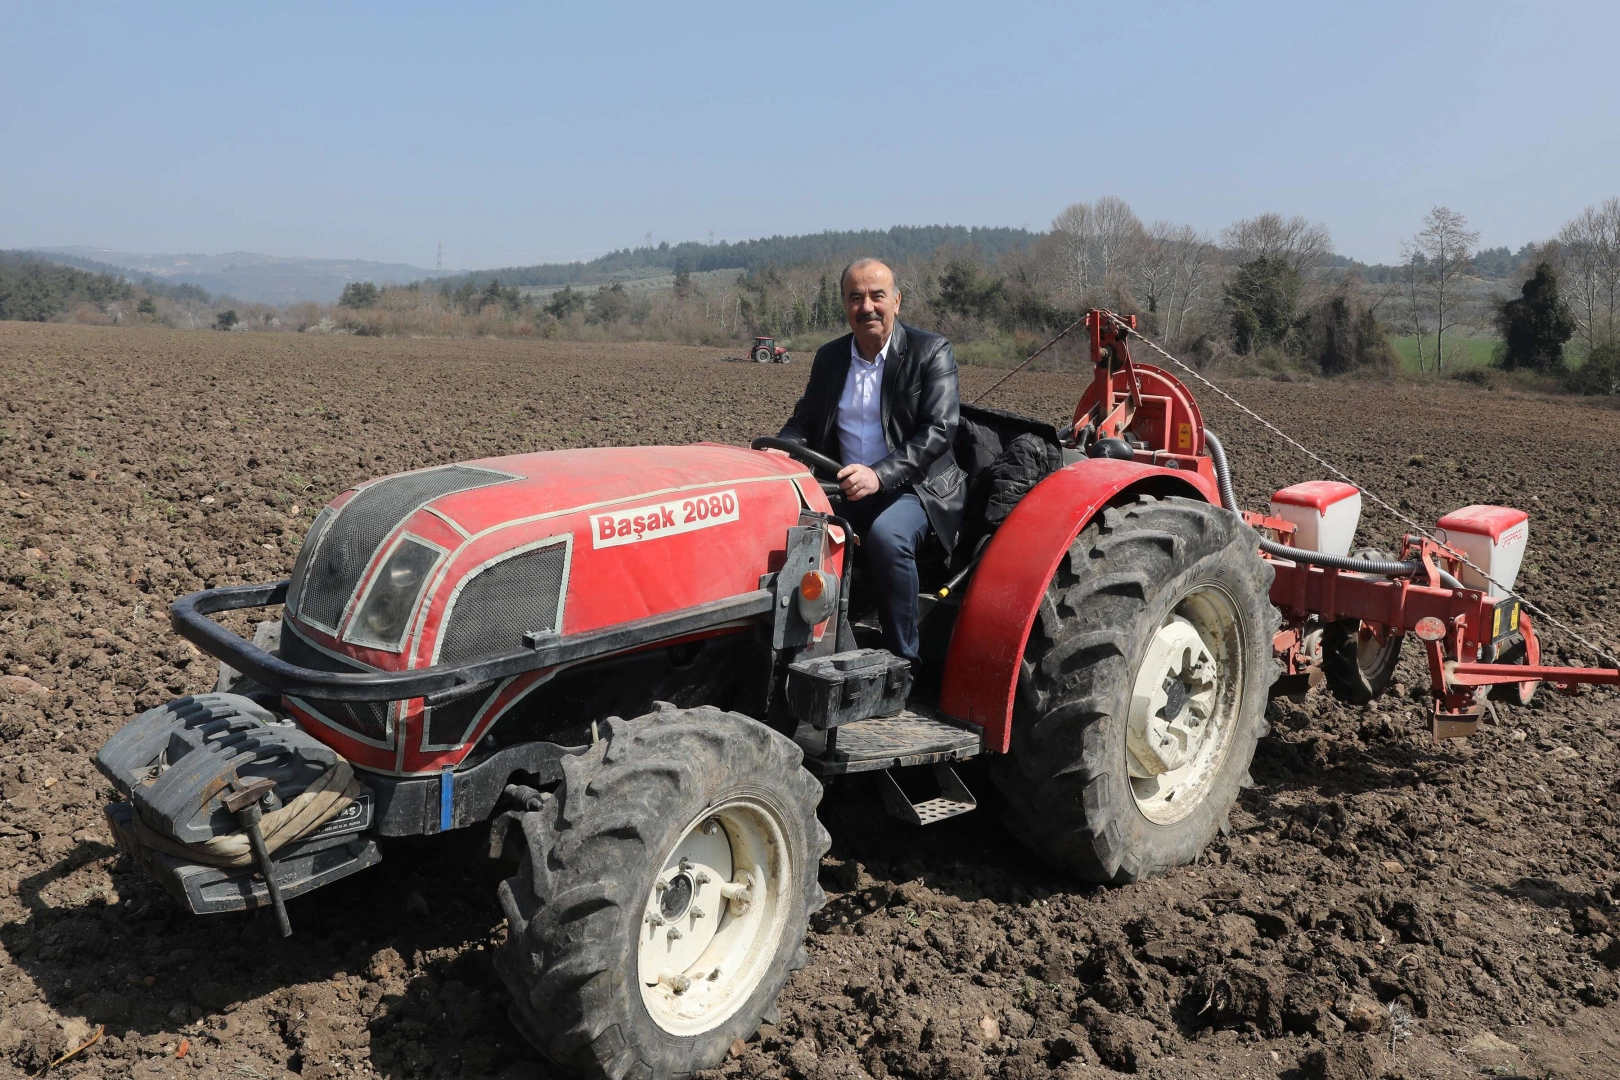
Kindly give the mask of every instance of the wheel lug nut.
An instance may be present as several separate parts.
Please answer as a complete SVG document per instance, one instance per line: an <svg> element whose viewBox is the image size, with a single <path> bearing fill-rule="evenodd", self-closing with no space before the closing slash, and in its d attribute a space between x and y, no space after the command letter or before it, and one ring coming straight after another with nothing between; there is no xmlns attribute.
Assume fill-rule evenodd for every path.
<svg viewBox="0 0 1620 1080"><path fill-rule="evenodd" d="M683 856L680 860L678 866L681 871L690 871L692 868L692 864L689 858Z"/></svg>
<svg viewBox="0 0 1620 1080"><path fill-rule="evenodd" d="M683 937L683 935L678 928L672 927L667 931L667 940L674 941Z"/></svg>
<svg viewBox="0 0 1620 1080"><path fill-rule="evenodd" d="M694 907L690 911L691 916L695 919L701 919L705 917L705 913L702 909Z"/></svg>
<svg viewBox="0 0 1620 1080"><path fill-rule="evenodd" d="M719 832L721 827L717 818L710 818L702 825L702 832L707 835L713 835Z"/></svg>
<svg viewBox="0 0 1620 1080"><path fill-rule="evenodd" d="M664 918L658 913L647 913L645 921L655 927L661 925L665 922Z"/></svg>
<svg viewBox="0 0 1620 1080"><path fill-rule="evenodd" d="M693 876L694 886L701 887L707 884L711 881L710 877L705 873L700 871Z"/></svg>

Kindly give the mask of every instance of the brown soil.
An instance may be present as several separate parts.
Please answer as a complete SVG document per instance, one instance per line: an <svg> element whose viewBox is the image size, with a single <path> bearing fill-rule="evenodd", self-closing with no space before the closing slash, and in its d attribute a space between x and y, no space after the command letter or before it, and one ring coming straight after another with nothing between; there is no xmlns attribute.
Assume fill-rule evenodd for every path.
<svg viewBox="0 0 1620 1080"><path fill-rule="evenodd" d="M166 604L189 589L284 576L315 507L350 483L375 474L486 454L604 443L732 440L776 430L809 368L721 364L716 351L673 347L309 338L0 324L0 741L0 1073L33 1075L105 1024L101 1041L53 1071L71 1077L528 1076L540 1068L509 1024L487 951L503 931L492 889L501 872L469 834L391 847L382 866L291 904L296 936L283 943L265 916L186 916L113 849L99 811L111 790L90 765L91 753L135 710L211 685L215 667L167 630ZM810 938L811 966L789 981L780 1016L723 1066L725 1076L1089 1076L1122 1069L1159 1077L1620 1075L1620 925L1614 694L1546 695L1465 743L1434 744L1425 731L1422 666L1409 648L1396 693L1368 708L1343 708L1322 695L1276 708L1232 829L1199 864L1137 887L1080 888L1040 868L1000 830L988 779L969 769L981 811L919 832L889 821L866 785L835 786L823 806L835 843L822 877L832 899ZM1425 522L1467 501L1502 501L1532 510L1532 550L1522 584L1556 614L1613 643L1620 565L1612 530L1620 412L1446 385L1241 382L1233 391ZM1205 391L1198 396L1231 450L1242 496L1257 506L1275 485L1322 474ZM1015 378L995 402L1046 417L1067 411L1080 387L1072 376ZM1401 530L1369 507L1368 539L1391 547ZM996 374L968 371L969 395ZM1549 657L1567 655L1545 628Z"/></svg>

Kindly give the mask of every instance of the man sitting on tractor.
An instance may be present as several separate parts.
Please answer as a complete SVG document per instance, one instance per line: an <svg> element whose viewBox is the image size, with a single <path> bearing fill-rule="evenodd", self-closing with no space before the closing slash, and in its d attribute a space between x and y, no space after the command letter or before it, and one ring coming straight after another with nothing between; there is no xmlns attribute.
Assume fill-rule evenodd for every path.
<svg viewBox="0 0 1620 1080"><path fill-rule="evenodd" d="M852 262L841 275L840 288L851 333L822 346L815 355L807 386L778 437L797 442L844 463L837 476L843 495L833 501L834 512L850 521L859 534L862 566L876 592L885 648L917 665L919 645L917 553L931 527L948 554L955 545L961 525L966 495L966 480L951 452L959 420L958 374L951 345L944 337L898 323L901 296L891 267L869 257Z"/></svg>

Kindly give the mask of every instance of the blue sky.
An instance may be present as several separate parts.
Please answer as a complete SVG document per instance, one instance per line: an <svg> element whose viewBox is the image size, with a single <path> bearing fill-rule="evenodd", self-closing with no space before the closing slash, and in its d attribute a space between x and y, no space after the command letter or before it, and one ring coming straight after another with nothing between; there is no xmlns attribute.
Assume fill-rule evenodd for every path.
<svg viewBox="0 0 1620 1080"><path fill-rule="evenodd" d="M1024 225L1042 229L1066 203L1114 193L1141 214L1211 229L1268 209L1324 221L1344 254L1388 261L1434 203L1465 213L1490 246L1546 237L1579 208L1620 192L1620 91L1612 70L1620 7L1601 3L1113 4L452 4L427 5L7 5L0 55L0 247L87 244L121 250L360 257L430 266L442 240L447 269L582 258L645 240L726 239L902 224Z"/></svg>

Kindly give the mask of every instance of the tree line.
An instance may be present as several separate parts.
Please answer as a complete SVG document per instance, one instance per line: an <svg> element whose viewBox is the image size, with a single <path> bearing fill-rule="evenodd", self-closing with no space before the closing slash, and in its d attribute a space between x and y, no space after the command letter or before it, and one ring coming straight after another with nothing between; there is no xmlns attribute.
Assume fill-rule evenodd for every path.
<svg viewBox="0 0 1620 1080"><path fill-rule="evenodd" d="M0 252L0 320L47 321L77 303L105 304L132 299L134 292L132 286L120 276L91 272L49 262L25 253Z"/></svg>
<svg viewBox="0 0 1620 1080"><path fill-rule="evenodd" d="M597 284L638 271L673 273L730 270L749 272L765 267L846 261L866 255L891 261L920 257L949 245L973 247L991 257L1033 243L1038 235L1021 228L940 226L899 226L884 230L827 231L816 234L771 237L737 242L661 244L617 250L587 262L555 263L481 271L425 281L430 288L447 284L455 290L470 282L476 290L497 279L509 287L547 287Z"/></svg>
<svg viewBox="0 0 1620 1080"><path fill-rule="evenodd" d="M1144 222L1122 198L1106 196L1064 207L1044 232L943 227L779 238L726 246L722 262L741 252L755 265L714 271L687 264L682 249L711 245L650 246L620 255L672 264L669 274L542 287L523 274L464 275L401 287L351 281L336 305L300 304L281 309L210 299L201 289L140 284L13 255L3 284L6 317L53 318L74 305L98 309L117 322L135 297L140 315L179 326L374 334L466 334L682 341L727 346L757 333L786 338L795 349L809 348L844 329L837 275L849 258L874 254L894 265L904 299L902 318L950 335L965 363L1002 363L1021 359L1093 306L1137 315L1145 333L1194 365L1240 363L1276 370L1302 367L1328 375L1388 372L1398 366L1397 343L1424 373L1455 374L1488 343L1497 368L1526 371L1586 392L1615 393L1620 330L1620 199L1584 209L1545 242L1484 249L1464 214L1438 205L1414 225L1396 264L1368 266L1334 254L1329 229L1303 217L1269 213L1239 220L1214 233L1169 221ZM1076 341L1051 352L1057 367L1079 360Z"/></svg>

